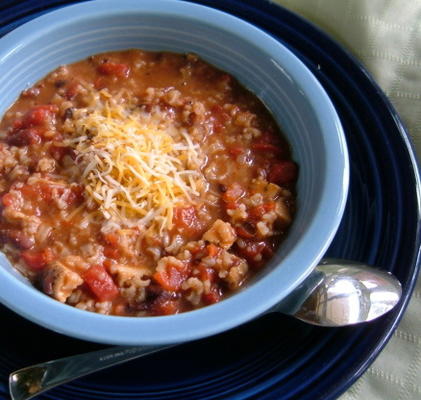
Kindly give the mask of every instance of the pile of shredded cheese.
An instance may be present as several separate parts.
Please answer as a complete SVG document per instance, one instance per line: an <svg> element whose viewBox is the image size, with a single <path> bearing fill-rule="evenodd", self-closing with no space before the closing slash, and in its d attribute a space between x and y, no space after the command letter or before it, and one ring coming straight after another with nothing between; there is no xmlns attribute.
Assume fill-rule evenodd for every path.
<svg viewBox="0 0 421 400"><path fill-rule="evenodd" d="M162 233L162 229L171 229L173 225L173 210L177 204L185 202L192 203L202 195L205 181L200 168L199 146L192 142L187 132L160 118L158 112L154 115L134 109L123 102L119 104L106 95L105 100L97 101L95 107L84 109L83 113L74 119L74 137L66 142L74 147L77 156L76 161L81 167L81 179L89 196L96 201L102 214L109 220L130 226L137 226L144 229L153 229Z"/></svg>

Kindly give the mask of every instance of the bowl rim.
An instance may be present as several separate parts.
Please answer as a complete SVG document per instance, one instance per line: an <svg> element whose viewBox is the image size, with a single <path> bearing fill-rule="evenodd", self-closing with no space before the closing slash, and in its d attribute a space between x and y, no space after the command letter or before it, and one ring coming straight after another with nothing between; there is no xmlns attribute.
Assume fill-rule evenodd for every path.
<svg viewBox="0 0 421 400"><path fill-rule="evenodd" d="M264 313L288 294L306 278L325 253L337 230L345 208L349 183L349 160L344 132L334 106L318 80L292 52L271 36L253 25L229 14L209 7L191 3L171 0L120 0L117 4L112 0L95 0L63 7L31 20L0 39L0 61L37 38L55 30L65 23L71 23L81 19L100 18L118 14L154 12L160 15L187 18L226 30L263 49L269 54L278 53L278 58L292 62L296 71L287 71L293 76L304 77L306 85L312 88L311 104L319 116L322 109L328 109L330 118L321 122L324 127L337 133L330 145L341 154L340 163L335 165L335 179L324 186L323 198L327 197L327 190L334 190L336 197L335 207L315 216L311 226L304 235L313 241L314 252L303 252L299 243L281 262L292 270L287 288L280 290L275 283L281 276L280 268L275 269L252 285L217 304L177 315L152 317L131 317L107 316L81 310L59 302L34 289L8 272L0 280L0 302L27 319L59 333L94 342L122 345L154 345L189 341L213 335L240 325ZM299 261L307 267L296 273L292 267ZM96 1L101 1L101 9L97 6Z"/></svg>

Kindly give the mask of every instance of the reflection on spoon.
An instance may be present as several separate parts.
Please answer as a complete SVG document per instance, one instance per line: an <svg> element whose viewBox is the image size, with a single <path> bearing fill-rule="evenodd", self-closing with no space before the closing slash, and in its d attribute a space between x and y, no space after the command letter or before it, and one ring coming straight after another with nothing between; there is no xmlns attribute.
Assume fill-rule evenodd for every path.
<svg viewBox="0 0 421 400"><path fill-rule="evenodd" d="M307 323L320 326L333 327L345 326L370 321L381 316L392 309L398 302L401 296L401 286L398 280L390 273L378 270L363 264L342 260L324 259L314 270L309 277L280 303L274 307L268 312L279 312L290 315ZM9 381L9 389L12 400L27 400L54 387L94 372L172 347L177 345L158 346L120 346L50 361L21 369L10 374Z"/></svg>

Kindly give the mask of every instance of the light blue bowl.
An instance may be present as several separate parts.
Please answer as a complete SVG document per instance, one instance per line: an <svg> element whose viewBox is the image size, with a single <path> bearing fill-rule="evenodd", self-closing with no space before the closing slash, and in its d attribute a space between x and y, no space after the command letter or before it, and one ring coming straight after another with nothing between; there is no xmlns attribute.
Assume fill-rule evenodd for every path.
<svg viewBox="0 0 421 400"><path fill-rule="evenodd" d="M67 7L40 17L20 27L0 40L0 114L4 113L21 92L61 64L73 62L99 52L129 48L196 53L209 62L234 75L248 88L260 97L273 114L293 148L293 157L301 167L298 185L298 211L288 237L262 274L252 283L235 295L219 303L199 310L172 316L138 318L107 316L84 311L59 303L34 288L16 273L4 257L0 258L0 301L14 311L38 324L67 335L91 341L114 344L158 344L188 341L215 334L244 323L265 312L288 294L306 278L324 254L334 236L342 216L347 196L349 173L348 153L340 121L330 100L318 81L294 54L270 36L251 25L227 14L205 7L185 2L170 0L99 0Z"/></svg>

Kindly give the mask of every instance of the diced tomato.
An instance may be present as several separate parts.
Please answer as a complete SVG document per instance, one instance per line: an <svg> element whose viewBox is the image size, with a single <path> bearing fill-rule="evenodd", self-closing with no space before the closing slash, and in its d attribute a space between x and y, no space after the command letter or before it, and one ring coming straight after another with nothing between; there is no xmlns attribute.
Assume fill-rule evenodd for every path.
<svg viewBox="0 0 421 400"><path fill-rule="evenodd" d="M222 198L224 202L229 203L235 203L241 198L244 196L245 192L241 185L237 183L233 183L228 187L226 191L223 195Z"/></svg>
<svg viewBox="0 0 421 400"><path fill-rule="evenodd" d="M120 63L116 63L108 61L98 66L97 71L105 75L112 75L117 76L122 78L126 78L129 76L130 72L130 67L126 64Z"/></svg>
<svg viewBox="0 0 421 400"><path fill-rule="evenodd" d="M22 251L21 255L24 261L29 268L35 271L41 270L46 267L48 263L52 262L54 259L54 254L52 250L48 247L41 251L31 250Z"/></svg>
<svg viewBox="0 0 421 400"><path fill-rule="evenodd" d="M95 79L94 83L94 87L98 90L100 90L106 87L107 85L106 80L107 79L102 76L101 76L96 79Z"/></svg>
<svg viewBox="0 0 421 400"><path fill-rule="evenodd" d="M280 156L284 155L284 151L281 147L268 143L259 143L259 142L251 145L252 150L256 151L257 152L268 153L272 153L275 155Z"/></svg>
<svg viewBox="0 0 421 400"><path fill-rule="evenodd" d="M271 144L277 146L281 145L282 140L280 136L274 134L273 129L269 128L269 129L262 132L260 136L256 139L255 143L260 143Z"/></svg>
<svg viewBox="0 0 421 400"><path fill-rule="evenodd" d="M162 286L162 288L168 291L179 291L183 282L187 279L190 274L190 269L188 265L184 264L182 266L180 265L167 264L165 270L160 272L156 272L153 277L156 282Z"/></svg>
<svg viewBox="0 0 421 400"><path fill-rule="evenodd" d="M216 104L211 108L211 112L215 115L219 117L218 118L226 121L230 119L230 115L227 113L221 105Z"/></svg>
<svg viewBox="0 0 421 400"><path fill-rule="evenodd" d="M109 272L111 267L112 267L113 263L113 261L109 260L104 260L103 265L105 269Z"/></svg>
<svg viewBox="0 0 421 400"><path fill-rule="evenodd" d="M151 306L151 312L156 315L171 315L176 314L181 311L181 301L177 298L172 298L165 293L157 297L154 301Z"/></svg>
<svg viewBox="0 0 421 400"><path fill-rule="evenodd" d="M207 246L208 256L212 257L216 257L219 253L220 252L220 248L218 248L215 244L211 243L208 245Z"/></svg>
<svg viewBox="0 0 421 400"><path fill-rule="evenodd" d="M16 203L16 199L14 195L10 193L7 193L3 195L2 199L2 203L4 207L13 207Z"/></svg>
<svg viewBox="0 0 421 400"><path fill-rule="evenodd" d="M205 245L197 242L194 245L194 247L190 246L189 245L189 249L190 253L194 256L197 256L201 257L201 252L202 254L205 248Z"/></svg>
<svg viewBox="0 0 421 400"><path fill-rule="evenodd" d="M9 145L19 147L27 146L41 143L41 137L38 130L33 128L27 128L25 129L21 129L17 131L10 134L6 139L6 141Z"/></svg>
<svg viewBox="0 0 421 400"><path fill-rule="evenodd" d="M65 198L65 200L69 206L77 203L79 203L84 200L83 199L84 188L80 185L75 185L77 186L72 186L70 189L66 188L67 194Z"/></svg>
<svg viewBox="0 0 421 400"><path fill-rule="evenodd" d="M12 125L13 131L16 131L23 128L23 123L22 119L17 119L13 121Z"/></svg>
<svg viewBox="0 0 421 400"><path fill-rule="evenodd" d="M246 246L242 247L238 247L238 250L241 256L243 257L249 262L253 263L256 256L262 253L267 245L265 242L261 241L258 242L250 240L244 240Z"/></svg>
<svg viewBox="0 0 421 400"><path fill-rule="evenodd" d="M188 235L193 235L198 233L202 230L202 226L197 216L195 207L193 205L188 207L176 207L174 210L173 222L178 229Z"/></svg>
<svg viewBox="0 0 421 400"><path fill-rule="evenodd" d="M115 247L118 246L119 242L119 236L116 234L111 232L103 235L104 236L104 240L109 244Z"/></svg>
<svg viewBox="0 0 421 400"><path fill-rule="evenodd" d="M280 185L291 183L297 180L298 173L298 169L296 164L292 161L287 160L285 161L280 161L279 163L273 164L270 168L268 175L268 180L273 183Z"/></svg>
<svg viewBox="0 0 421 400"><path fill-rule="evenodd" d="M234 146L229 148L228 147L228 152L231 156L236 157L239 155L243 154L245 151L246 150L242 147L238 146Z"/></svg>
<svg viewBox="0 0 421 400"><path fill-rule="evenodd" d="M103 254L104 252L105 257L115 259L119 258L120 254L119 248L118 250L117 248L110 246L106 246L104 249Z"/></svg>
<svg viewBox="0 0 421 400"><path fill-rule="evenodd" d="M20 190L22 194L25 198L30 199L37 197L39 193L39 189L38 185L37 187L32 185L26 184L20 188Z"/></svg>
<svg viewBox="0 0 421 400"><path fill-rule="evenodd" d="M80 84L78 81L74 80L70 82L70 83L66 89L65 96L67 100L71 100L75 98L78 93L80 88Z"/></svg>
<svg viewBox="0 0 421 400"><path fill-rule="evenodd" d="M275 203L273 202L268 202L261 205L253 207L248 210L249 217L253 220L259 220L267 213L275 209Z"/></svg>
<svg viewBox="0 0 421 400"><path fill-rule="evenodd" d="M238 204L234 202L226 202L225 204L225 208L228 210L233 210L238 208Z"/></svg>
<svg viewBox="0 0 421 400"><path fill-rule="evenodd" d="M235 228L237 235L245 239L252 239L255 235L256 234L249 229L246 229L243 225L239 225L235 227Z"/></svg>
<svg viewBox="0 0 421 400"><path fill-rule="evenodd" d="M219 287L213 286L211 286L210 292L202 294L202 301L207 305L214 304L220 301L222 296L222 294L218 288Z"/></svg>
<svg viewBox="0 0 421 400"><path fill-rule="evenodd" d="M76 155L74 151L71 147L65 146L59 146L53 145L49 148L49 152L54 159L58 161L60 161L67 155L71 157L73 160L76 156Z"/></svg>
<svg viewBox="0 0 421 400"><path fill-rule="evenodd" d="M52 198L52 193L53 189L52 186L47 183L43 183L45 184L40 184L39 188L39 192L41 196L41 198L45 201L50 201Z"/></svg>
<svg viewBox="0 0 421 400"><path fill-rule="evenodd" d="M22 121L22 127L30 127L43 125L51 120L53 117L59 110L58 106L54 105L39 105L34 107L25 114Z"/></svg>
<svg viewBox="0 0 421 400"><path fill-rule="evenodd" d="M230 119L230 115L219 105L216 105L211 108L212 117L213 121L213 127L215 132L219 132L224 128L226 124Z"/></svg>
<svg viewBox="0 0 421 400"><path fill-rule="evenodd" d="M46 183L42 183L35 185L31 185L27 184L23 186L19 189L24 197L27 199L31 199L42 198L42 200L47 201L51 200L52 196L52 187Z"/></svg>
<svg viewBox="0 0 421 400"><path fill-rule="evenodd" d="M20 188L20 191L25 198L28 199L32 199L38 197L39 193L39 192L35 186L29 185L25 185Z"/></svg>
<svg viewBox="0 0 421 400"><path fill-rule="evenodd" d="M214 269L210 267L206 267L205 265L201 264L196 267L198 271L199 277L201 281L206 281L215 282L217 278L217 274L215 270Z"/></svg>
<svg viewBox="0 0 421 400"><path fill-rule="evenodd" d="M93 265L83 274L83 278L85 282L89 288L97 298L101 301L110 301L114 299L119 295L119 291L112 278L105 269L102 265Z"/></svg>
<svg viewBox="0 0 421 400"><path fill-rule="evenodd" d="M44 252L44 258L47 263L49 263L53 261L55 257L55 255L52 249L48 247L46 248L45 248L43 252Z"/></svg>

